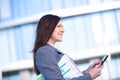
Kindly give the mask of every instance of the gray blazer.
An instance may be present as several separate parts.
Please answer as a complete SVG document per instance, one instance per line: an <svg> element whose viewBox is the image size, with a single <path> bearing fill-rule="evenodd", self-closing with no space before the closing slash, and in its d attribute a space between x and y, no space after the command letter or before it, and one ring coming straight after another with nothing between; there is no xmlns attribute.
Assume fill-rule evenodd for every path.
<svg viewBox="0 0 120 80"><path fill-rule="evenodd" d="M52 46L48 44L47 44L43 46L38 49L36 53L36 65L41 74L44 76L45 80L67 80L69 79L64 79L64 78L61 73L60 69L58 65L58 63L63 55L65 54L63 53L57 49ZM91 74L86 74L86 75L71 79L72 80L92 80L91 76L89 75Z"/></svg>

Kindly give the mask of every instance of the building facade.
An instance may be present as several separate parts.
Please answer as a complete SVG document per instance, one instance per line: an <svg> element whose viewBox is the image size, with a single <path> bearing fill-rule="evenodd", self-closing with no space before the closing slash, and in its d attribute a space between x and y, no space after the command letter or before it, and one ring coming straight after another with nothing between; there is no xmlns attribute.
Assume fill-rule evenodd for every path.
<svg viewBox="0 0 120 80"><path fill-rule="evenodd" d="M80 70L84 70L88 66L91 61L97 58L101 58L106 54L110 55L109 56L108 61L105 63L104 68L102 74L99 79L101 80L101 78L105 80L114 79L120 78L120 68L119 70L120 64L120 4L119 6L120 2L119 0L0 0L0 10L1 8L0 15L0 74L0 80L30 80L34 78L36 76L32 69L33 65L33 59L32 61L33 56L32 51L31 53L34 43L35 35L35 31L37 23L41 16L45 14L54 14L58 15L62 17L62 20L65 31L63 38L63 42L59 43L57 43L56 47L67 54L73 58L80 69Z"/></svg>

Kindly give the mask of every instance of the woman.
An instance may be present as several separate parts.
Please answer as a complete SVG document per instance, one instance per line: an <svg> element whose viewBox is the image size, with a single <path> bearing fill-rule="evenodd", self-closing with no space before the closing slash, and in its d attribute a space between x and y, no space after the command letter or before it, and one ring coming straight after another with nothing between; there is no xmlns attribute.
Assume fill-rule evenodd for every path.
<svg viewBox="0 0 120 80"><path fill-rule="evenodd" d="M46 14L48 15L45 15L39 20L38 25L36 31L36 37L34 46L33 50L34 56L34 69L37 75L42 74L44 76L45 80L65 80L64 76L62 74L58 64L61 59L65 54L60 51L54 47L54 46L56 42L61 42L62 40L62 36L64 32L63 26L61 20L62 19L58 16L50 14ZM69 80L91 80L97 78L101 73L101 69L102 71L103 66L99 65L101 64L101 60L97 60L85 70L81 73L83 73L83 75L77 77L73 77L72 79Z"/></svg>

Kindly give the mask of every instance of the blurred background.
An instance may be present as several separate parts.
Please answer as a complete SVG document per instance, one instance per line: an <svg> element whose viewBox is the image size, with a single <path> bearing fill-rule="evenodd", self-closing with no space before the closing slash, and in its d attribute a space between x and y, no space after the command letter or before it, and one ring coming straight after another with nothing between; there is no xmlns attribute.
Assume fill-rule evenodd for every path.
<svg viewBox="0 0 120 80"><path fill-rule="evenodd" d="M65 32L63 38L63 42L57 43L55 46L75 60L75 62L81 71L82 71L88 67L95 59L100 58L100 59L106 54L110 55L109 56L107 60L104 64L104 68L103 68L101 76L96 79L97 80L120 80L120 0L0 0L0 80L33 80L36 76L36 75L33 70L33 53L31 52L34 44L35 36L35 31L37 23L41 16L42 16L49 13L51 14L55 14L62 17L62 20Z"/></svg>

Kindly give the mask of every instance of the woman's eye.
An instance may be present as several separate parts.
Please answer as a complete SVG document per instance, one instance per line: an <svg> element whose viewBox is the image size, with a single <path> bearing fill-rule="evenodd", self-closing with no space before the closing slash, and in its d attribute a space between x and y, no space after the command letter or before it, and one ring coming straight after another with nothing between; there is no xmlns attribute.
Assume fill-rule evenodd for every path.
<svg viewBox="0 0 120 80"><path fill-rule="evenodd" d="M64 28L62 27L64 26L60 25L56 27L61 27Z"/></svg>
<svg viewBox="0 0 120 80"><path fill-rule="evenodd" d="M62 25L58 26L56 27L62 27L60 26Z"/></svg>

